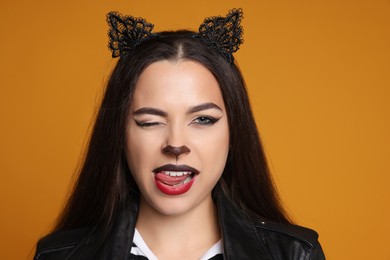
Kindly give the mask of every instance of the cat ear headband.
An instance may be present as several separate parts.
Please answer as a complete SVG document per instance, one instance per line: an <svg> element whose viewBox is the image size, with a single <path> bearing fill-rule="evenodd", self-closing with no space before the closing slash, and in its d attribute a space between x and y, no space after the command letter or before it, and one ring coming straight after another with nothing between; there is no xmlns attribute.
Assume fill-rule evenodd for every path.
<svg viewBox="0 0 390 260"><path fill-rule="evenodd" d="M243 13L242 9L233 9L224 17L219 16L206 18L199 28L198 32L193 35L194 38L199 38L203 40L212 48L216 49L225 59L229 63L233 63L234 61L233 53L239 49L239 45L243 43L243 29L240 24L243 17ZM154 25L148 22L143 18L138 18L131 16L126 16L116 12L109 12L107 15L107 22L109 26L108 37L109 35L109 42L108 46L112 53L112 58L121 57L125 54L132 52L136 46L147 40L158 36L158 32L157 34L152 33Z"/></svg>

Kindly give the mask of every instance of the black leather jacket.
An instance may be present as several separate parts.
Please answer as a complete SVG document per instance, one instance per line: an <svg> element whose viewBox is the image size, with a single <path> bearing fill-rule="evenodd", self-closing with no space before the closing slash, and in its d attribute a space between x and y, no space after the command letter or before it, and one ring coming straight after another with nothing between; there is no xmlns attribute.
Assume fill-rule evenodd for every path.
<svg viewBox="0 0 390 260"><path fill-rule="evenodd" d="M302 227L290 225L285 225L251 220L247 218L235 207L228 201L224 195L220 194L214 198L217 206L220 225L222 233L224 253L224 259L231 260L258 259L271 260L287 260L291 259L298 260L319 260L326 259L318 241L318 236L316 232ZM91 229L86 228L74 230L64 231L48 235L39 241L34 259L39 260L66 259L122 259L131 260L130 255L131 246L135 228L136 218L138 215L138 206L135 202L128 213L120 216L108 243L102 248L97 249L99 235Z"/></svg>

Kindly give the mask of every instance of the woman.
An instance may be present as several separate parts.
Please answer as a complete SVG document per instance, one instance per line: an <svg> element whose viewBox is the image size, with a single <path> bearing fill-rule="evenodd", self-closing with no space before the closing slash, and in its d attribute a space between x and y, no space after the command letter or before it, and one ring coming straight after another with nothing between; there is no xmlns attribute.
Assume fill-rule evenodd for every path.
<svg viewBox="0 0 390 260"><path fill-rule="evenodd" d="M251 110L243 79L232 55L242 42L241 9L234 9L225 17L215 17L206 19L197 32L183 31L152 33L153 25L140 18L125 16L112 12L108 14L110 46L114 57L121 56L112 73L96 120L83 166L73 192L53 233L39 241L35 259L325 259L314 231L293 225L281 206L268 169Z"/></svg>

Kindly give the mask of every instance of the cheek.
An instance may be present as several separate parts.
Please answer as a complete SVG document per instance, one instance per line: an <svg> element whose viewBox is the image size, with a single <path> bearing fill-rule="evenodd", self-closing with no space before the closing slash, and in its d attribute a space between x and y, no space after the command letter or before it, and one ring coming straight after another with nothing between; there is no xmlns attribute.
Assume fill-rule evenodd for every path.
<svg viewBox="0 0 390 260"><path fill-rule="evenodd" d="M212 134L209 134L198 140L199 141L195 144L202 161L204 164L203 166L208 168L212 172L216 174L216 175L221 174L225 166L228 153L229 149L229 132L227 126L223 126Z"/></svg>
<svg viewBox="0 0 390 260"><path fill-rule="evenodd" d="M145 170L150 171L152 166L150 162L155 156L159 149L158 145L158 141L155 136L149 136L144 134L140 134L138 130L130 127L127 131L126 144L126 155L128 164L130 169L133 174L137 174Z"/></svg>
<svg viewBox="0 0 390 260"><path fill-rule="evenodd" d="M219 167L222 175L222 172L225 167L226 162L228 153L229 151L229 135L227 132L226 135L220 136L222 137L217 140L218 141L213 148L213 150L209 152L212 153L215 155L216 167Z"/></svg>

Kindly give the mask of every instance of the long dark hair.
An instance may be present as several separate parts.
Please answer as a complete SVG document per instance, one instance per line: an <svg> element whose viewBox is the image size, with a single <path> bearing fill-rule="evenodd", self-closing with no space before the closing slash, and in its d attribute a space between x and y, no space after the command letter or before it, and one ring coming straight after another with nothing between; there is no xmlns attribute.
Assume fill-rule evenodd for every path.
<svg viewBox="0 0 390 260"><path fill-rule="evenodd" d="M108 235L120 211L132 204L131 191L138 189L128 168L124 153L126 120L135 86L139 76L147 66L154 62L162 60L189 60L197 62L206 67L215 77L219 83L227 112L230 134L230 149L225 169L218 185L230 200L248 215L272 221L283 223L291 223L281 205L269 171L249 102L244 80L236 64L229 64L220 54L201 39L192 37L193 32L189 31L161 32L158 37L148 40L137 46L134 51L125 55L119 59L109 79L101 105L99 109L81 170L73 191L59 219L54 231L87 226L92 227L98 226Z"/></svg>

